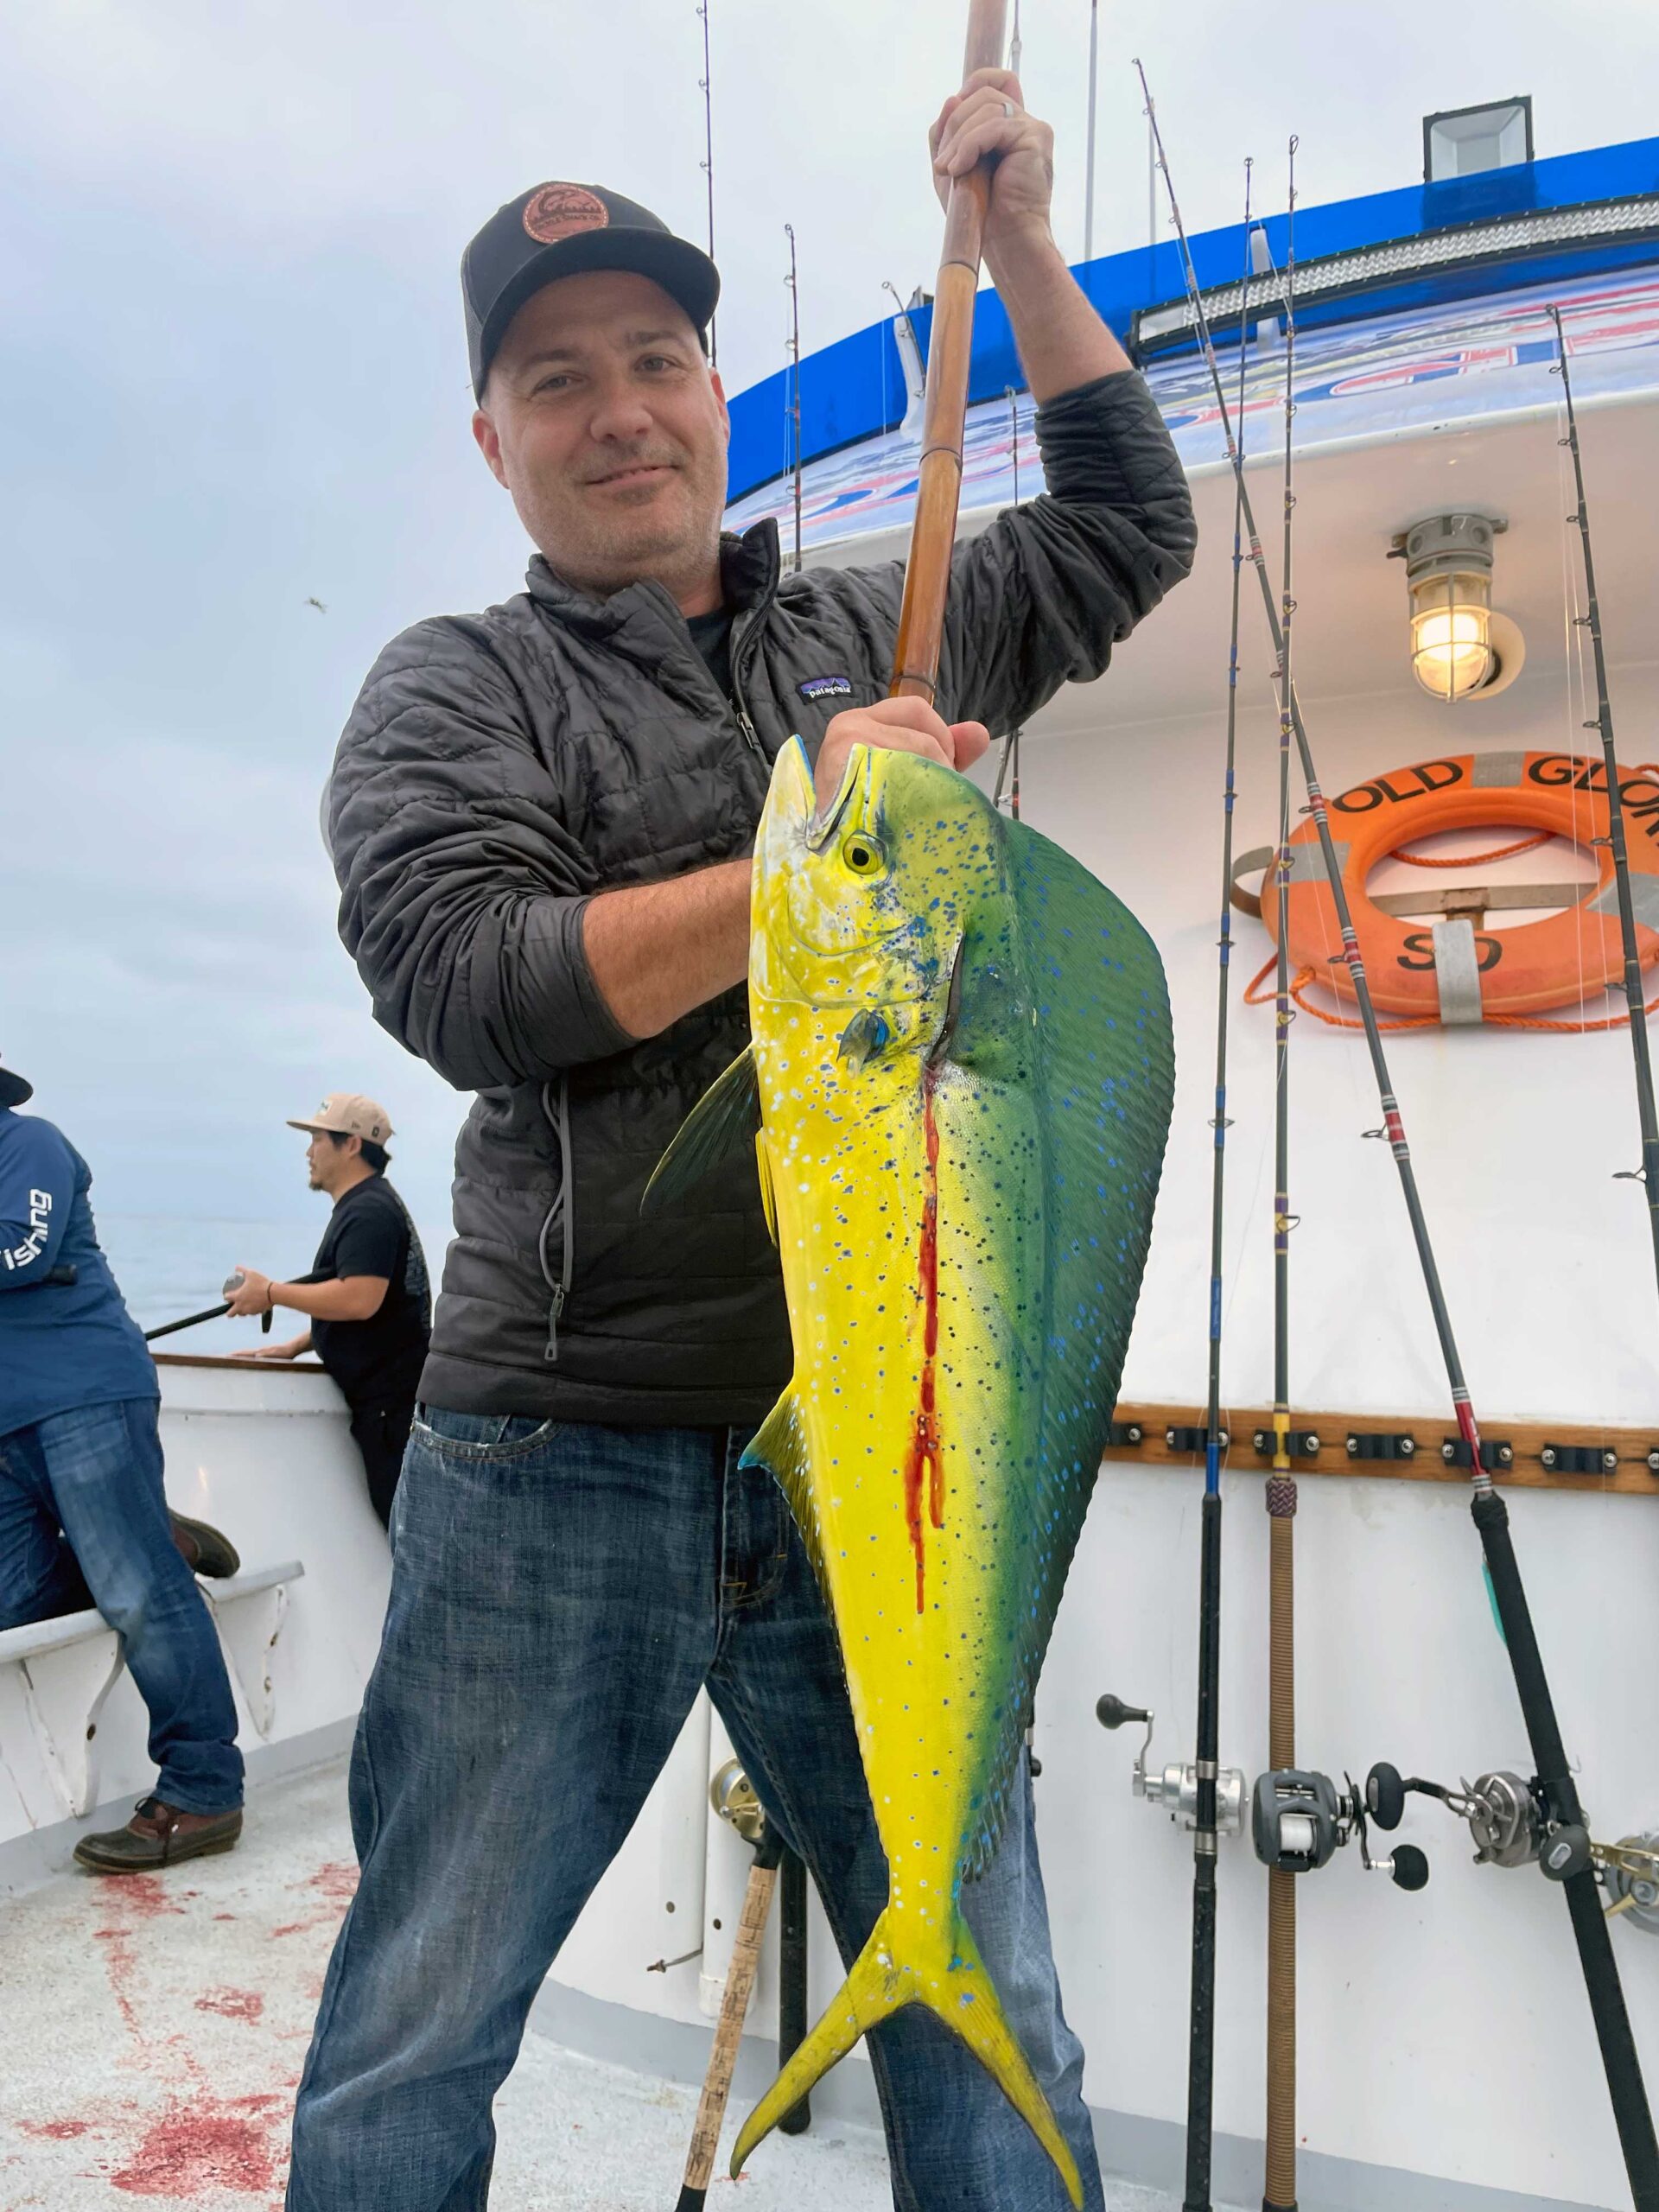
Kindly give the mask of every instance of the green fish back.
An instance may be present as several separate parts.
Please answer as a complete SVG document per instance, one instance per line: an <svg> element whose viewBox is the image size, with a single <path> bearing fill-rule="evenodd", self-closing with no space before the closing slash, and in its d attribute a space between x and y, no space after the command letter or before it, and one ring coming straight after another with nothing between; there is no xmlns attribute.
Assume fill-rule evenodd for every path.
<svg viewBox="0 0 1659 2212"><path fill-rule="evenodd" d="M1173 1098L1173 1041L1163 966L1149 936L1120 901L1065 851L1022 823L1002 823L1015 911L1016 994L1031 1024L1030 1077L1038 1103L1044 1216L1040 1323L1024 1348L1039 1383L1036 1418L1012 1462L999 1568L1009 1690L982 1767L982 1795L963 1871L969 1879L985 1871L995 1852L1014 1781L1026 1720L1108 1436L1146 1260ZM965 1042L974 1027L971 1004L965 1011Z"/></svg>

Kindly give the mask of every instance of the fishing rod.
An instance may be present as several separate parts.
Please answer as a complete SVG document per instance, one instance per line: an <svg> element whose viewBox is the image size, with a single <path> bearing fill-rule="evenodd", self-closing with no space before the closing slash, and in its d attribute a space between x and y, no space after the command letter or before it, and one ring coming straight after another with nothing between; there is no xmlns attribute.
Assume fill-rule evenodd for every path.
<svg viewBox="0 0 1659 2212"><path fill-rule="evenodd" d="M1220 1477L1224 1446L1220 1402L1230 982L1231 942L1230 901L1236 790L1238 657L1242 579L1242 511L1236 493L1223 814L1221 919L1217 980L1211 1194L1211 1262L1208 1290L1208 1389L1204 1436L1205 1478L1201 1510L1198 1678L1195 1761L1195 1808L1185 2200L1188 2207L1207 2206L1211 2198L1216 1952L1221 1571L1223 1506ZM1249 246L1251 163L1246 162L1244 235ZM1245 330L1241 323L1239 375L1242 409L1246 365Z"/></svg>
<svg viewBox="0 0 1659 2212"><path fill-rule="evenodd" d="M1024 730L1017 721L1006 732L993 798L993 807L1000 810L1006 785L1009 791L1009 809L1012 818L1020 819L1020 744ZM1014 505L1018 507L1020 499L1020 461L1018 393L1013 385L1004 388L1009 409L1011 451L1013 473Z"/></svg>
<svg viewBox="0 0 1659 2212"><path fill-rule="evenodd" d="M1085 264L1093 260L1093 237L1096 191L1096 95L1098 46L1098 0L1090 0L1090 18L1088 71L1089 74L1084 258Z"/></svg>
<svg viewBox="0 0 1659 2212"><path fill-rule="evenodd" d="M709 1788L715 1810L754 1851L723 1986L721 2008L675 2212L703 2212L760 1955L761 1944L785 1847L775 1826L768 1821L751 1783L734 1758L715 1773Z"/></svg>
<svg viewBox="0 0 1659 2212"><path fill-rule="evenodd" d="M975 305L989 191L990 168L983 162L950 183L941 264L938 273L926 372L922 452L889 695L934 701L963 466L963 449ZM1008 0L970 0L963 81L977 71L1001 66L1006 38Z"/></svg>
<svg viewBox="0 0 1659 2212"><path fill-rule="evenodd" d="M1279 659L1278 846L1274 869L1281 938L1277 958L1274 1052L1274 1363L1273 1454L1263 1499L1269 1519L1269 1768L1275 1773L1295 1770L1294 1530L1298 1497L1290 1450L1289 1364L1289 1045L1292 1010L1288 952L1294 620L1296 602L1293 593L1294 361L1294 233L1296 136L1291 136L1287 151L1287 246L1283 289L1286 337L1281 646ZM1295 1872L1281 1865L1268 1868L1266 2137L1263 2212L1296 2212L1297 1904ZM1247 223L1247 273L1241 292L1241 358L1244 349L1243 303L1248 292L1249 233ZM1243 378L1238 423L1243 427Z"/></svg>
<svg viewBox="0 0 1659 2212"><path fill-rule="evenodd" d="M803 564L803 454L800 380L801 366L798 270L795 232L791 223L783 226L789 241L790 270L786 282L791 293L791 327L789 345L791 365L790 385L791 397L789 410L792 442L793 518L794 533L792 571L798 573Z"/></svg>
<svg viewBox="0 0 1659 2212"><path fill-rule="evenodd" d="M703 73L697 85L704 100L705 152L700 165L706 176L708 250L710 261L715 261L715 183L712 129L712 74L710 52L709 0L700 0L695 12L701 20L703 55ZM710 369L717 366L717 319L711 315L709 329Z"/></svg>
<svg viewBox="0 0 1659 2212"><path fill-rule="evenodd" d="M1293 686L1289 692L1292 728L1313 817L1381 1103L1385 1138L1395 1160L1460 1433L1454 1459L1471 1471L1471 1508L1535 1765L1533 1790L1545 1837L1540 1864L1565 1891L1637 2212L1659 2212L1659 2150L1577 1796L1511 1537L1506 1501L1491 1483L1497 1455L1484 1446L1452 1328L1337 854L1303 717ZM1282 627L1268 576L1206 313L1144 69L1137 60L1146 109L1180 251L1185 288L1219 413L1276 658L1283 653Z"/></svg>
<svg viewBox="0 0 1659 2212"><path fill-rule="evenodd" d="M239 1269L228 1277L224 1286L225 1296L221 1303L143 1332L144 1341L149 1343L228 1314L231 1298L246 1280ZM280 1279L287 1284L309 1284L335 1279L328 1270ZM272 1309L269 1308L259 1317L262 1333L270 1334L272 1320Z"/></svg>
<svg viewBox="0 0 1659 2212"><path fill-rule="evenodd" d="M1599 600L1596 587L1588 505L1566 339L1560 307L1552 303L1548 311L1554 325L1558 358L1551 371L1560 377L1568 435L1558 442L1571 454L1577 507L1567 521L1577 524L1580 535L1588 614L1573 616L1573 626L1589 629L1597 691L1597 715L1582 726L1599 732L1605 761L1609 810L1609 844L1614 868L1624 970L1623 988L1627 1001L1641 1134L1642 1168L1635 1178L1644 1185L1656 1274L1659 1271L1659 1132L1630 868Z"/></svg>
<svg viewBox="0 0 1659 2212"><path fill-rule="evenodd" d="M948 201L944 251L937 283L925 385L923 448L889 696L935 698L959 495L972 327L989 185L989 168L984 163L953 181ZM749 1993L732 1988L738 1961L736 1952L678 2212L692 2212L703 2202ZM963 77L1001 63L1007 24L1007 0L970 0ZM752 1929L750 1979L775 1876L776 1857L769 1868L756 1862L744 1911L743 1928ZM805 2123L805 2100L797 2108Z"/></svg>

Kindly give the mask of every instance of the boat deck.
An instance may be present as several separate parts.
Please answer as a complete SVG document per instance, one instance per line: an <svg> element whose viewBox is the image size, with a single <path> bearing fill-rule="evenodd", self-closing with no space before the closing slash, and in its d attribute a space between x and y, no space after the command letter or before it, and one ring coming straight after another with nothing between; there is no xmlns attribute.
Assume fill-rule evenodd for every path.
<svg viewBox="0 0 1659 2212"><path fill-rule="evenodd" d="M281 2212L289 2115L329 1950L357 1877L346 1817L343 1769L337 1764L251 1793L245 1838L234 1853L146 1877L66 1876L3 1907L6 2100L0 2120L0 2212L115 2212L135 2198L210 2212L254 2205ZM661 2212L676 2199L696 2104L695 2091L590 2061L532 2032L496 2104L500 2140L491 2204L509 2212ZM741 2188L744 2212L880 2212L891 2204L883 2144L874 2132L821 2119L806 2137L770 2139ZM1108 2184L1109 2212L1164 2212L1174 2201L1136 2187ZM716 2206L731 2186L721 2180L709 2194Z"/></svg>

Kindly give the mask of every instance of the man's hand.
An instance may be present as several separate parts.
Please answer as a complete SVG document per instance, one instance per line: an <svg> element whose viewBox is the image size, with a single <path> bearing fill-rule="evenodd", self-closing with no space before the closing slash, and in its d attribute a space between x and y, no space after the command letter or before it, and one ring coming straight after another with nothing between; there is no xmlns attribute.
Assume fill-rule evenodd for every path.
<svg viewBox="0 0 1659 2212"><path fill-rule="evenodd" d="M918 697L886 698L871 707L847 710L835 715L828 725L817 764L815 784L820 809L830 806L841 786L849 751L858 744L908 752L963 771L982 756L990 742L988 730L977 721L947 724L933 708Z"/></svg>
<svg viewBox="0 0 1659 2212"><path fill-rule="evenodd" d="M233 1290L226 1286L227 1312L232 1318L258 1317L270 1308L271 1279L257 1270L239 1264L234 1274L242 1276L240 1286Z"/></svg>
<svg viewBox="0 0 1659 2212"><path fill-rule="evenodd" d="M935 184L942 204L948 205L951 185L988 157L993 162L984 243L988 260L1022 238L1048 238L1053 183L1053 135L1051 127L1025 112L1020 80L1010 70L990 68L976 71L963 91L947 99L930 134Z"/></svg>
<svg viewBox="0 0 1659 2212"><path fill-rule="evenodd" d="M1072 276L1053 238L1051 226L1053 137L1049 126L1025 113L1019 79L1006 69L976 71L963 92L948 99L930 135L936 188L947 205L953 183L987 158L992 165L982 248L985 264L1008 315L1028 387L1038 405L1103 377L1127 372L1131 363Z"/></svg>
<svg viewBox="0 0 1659 2212"><path fill-rule="evenodd" d="M310 1340L308 1334L282 1344L238 1348L231 1356L238 1359L287 1362L296 1359L309 1348Z"/></svg>

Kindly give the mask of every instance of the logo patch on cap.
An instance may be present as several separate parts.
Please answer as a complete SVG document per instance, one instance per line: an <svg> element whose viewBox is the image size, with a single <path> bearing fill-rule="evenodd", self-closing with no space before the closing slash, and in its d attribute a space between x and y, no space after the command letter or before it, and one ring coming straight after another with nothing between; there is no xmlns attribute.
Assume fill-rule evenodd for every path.
<svg viewBox="0 0 1659 2212"><path fill-rule="evenodd" d="M523 224L526 233L541 243L552 243L575 233L608 226L608 211L595 194L582 186L563 182L550 182L537 188L524 209Z"/></svg>

